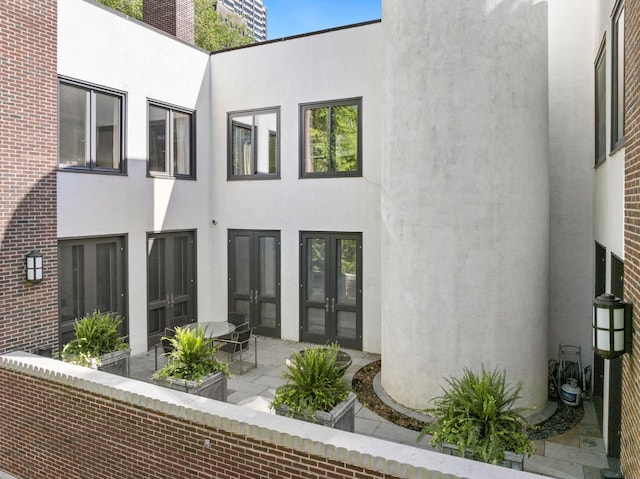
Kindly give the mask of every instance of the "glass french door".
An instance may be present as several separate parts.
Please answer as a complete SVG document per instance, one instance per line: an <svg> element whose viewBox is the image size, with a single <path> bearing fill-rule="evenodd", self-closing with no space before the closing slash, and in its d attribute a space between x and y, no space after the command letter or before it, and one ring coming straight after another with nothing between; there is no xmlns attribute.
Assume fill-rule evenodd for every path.
<svg viewBox="0 0 640 479"><path fill-rule="evenodd" d="M228 302L229 312L237 312L246 314L251 327L254 327L257 334L279 338L281 330L280 325L280 231L244 230L229 230L228 237Z"/></svg>
<svg viewBox="0 0 640 479"><path fill-rule="evenodd" d="M182 231L178 232L149 234L147 238L148 269L147 282L147 295L148 305L147 322L148 348L158 343L164 334L165 328L179 326L196 321L196 292L195 231Z"/></svg>
<svg viewBox="0 0 640 479"><path fill-rule="evenodd" d="M337 342L343 347L360 350L362 346L362 239L360 233L319 232L302 232L300 244L301 252L301 285L301 312L300 337L301 341L323 344L329 342Z"/></svg>

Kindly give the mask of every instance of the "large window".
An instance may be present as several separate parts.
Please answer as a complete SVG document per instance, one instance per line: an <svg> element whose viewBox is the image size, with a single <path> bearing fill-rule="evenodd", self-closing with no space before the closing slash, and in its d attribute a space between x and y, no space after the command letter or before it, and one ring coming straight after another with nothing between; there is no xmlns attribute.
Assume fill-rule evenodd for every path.
<svg viewBox="0 0 640 479"><path fill-rule="evenodd" d="M361 157L361 98L328 102L307 104L300 105L300 147L301 151L300 170L300 177L307 177L361 176L362 172Z"/></svg>
<svg viewBox="0 0 640 479"><path fill-rule="evenodd" d="M115 312L126 318L126 299L127 295L126 276L126 237L122 236L87 238L60 240L58 244L59 330L61 346L73 338L74 320L94 311ZM121 326L121 334L127 335L127 320Z"/></svg>
<svg viewBox="0 0 640 479"><path fill-rule="evenodd" d="M228 179L262 179L279 178L279 108L265 109L228 113Z"/></svg>
<svg viewBox="0 0 640 479"><path fill-rule="evenodd" d="M75 170L107 172L123 172L123 112L124 94L64 80L59 82L58 115L58 154L60 167Z"/></svg>
<svg viewBox="0 0 640 479"><path fill-rule="evenodd" d="M595 62L595 162L596 166L605 161L606 157L606 76L605 63L606 54L605 43L603 41Z"/></svg>
<svg viewBox="0 0 640 479"><path fill-rule="evenodd" d="M192 111L178 109L157 103L150 102L148 108L148 164L149 174L155 176L168 176L178 178L195 178L194 129L194 115Z"/></svg>
<svg viewBox="0 0 640 479"><path fill-rule="evenodd" d="M611 147L613 151L624 145L624 1L620 0L617 4L612 17L612 92L611 133Z"/></svg>

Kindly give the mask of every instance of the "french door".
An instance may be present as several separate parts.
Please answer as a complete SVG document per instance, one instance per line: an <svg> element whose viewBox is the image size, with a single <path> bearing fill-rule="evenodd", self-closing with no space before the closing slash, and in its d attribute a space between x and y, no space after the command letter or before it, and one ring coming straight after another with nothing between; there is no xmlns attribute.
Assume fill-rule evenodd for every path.
<svg viewBox="0 0 640 479"><path fill-rule="evenodd" d="M147 241L147 301L148 305L147 322L148 347L158 343L163 335L165 328L179 326L196 321L196 256L195 231L180 231L178 232L148 234Z"/></svg>
<svg viewBox="0 0 640 479"><path fill-rule="evenodd" d="M75 319L96 311L117 313L124 318L118 330L121 336L128 336L126 266L126 236L114 236L61 240L58 244L59 326L59 341L61 347L74 337Z"/></svg>
<svg viewBox="0 0 640 479"><path fill-rule="evenodd" d="M281 330L280 323L280 231L244 230L229 230L228 237L228 306L230 312L238 312L246 314L251 327L259 334L279 338Z"/></svg>
<svg viewBox="0 0 640 479"><path fill-rule="evenodd" d="M343 347L362 350L362 238L360 233L319 232L302 232L300 241L301 285L300 340L308 342L323 344L329 342L337 342Z"/></svg>

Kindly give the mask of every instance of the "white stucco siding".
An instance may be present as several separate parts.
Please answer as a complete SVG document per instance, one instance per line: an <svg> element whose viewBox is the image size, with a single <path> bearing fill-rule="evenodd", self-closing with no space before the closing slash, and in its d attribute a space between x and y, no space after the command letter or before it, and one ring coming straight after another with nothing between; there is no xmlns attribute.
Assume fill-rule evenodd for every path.
<svg viewBox="0 0 640 479"><path fill-rule="evenodd" d="M523 404L540 407L546 402L548 293L548 141L546 7L536 2L481 2L474 0L447 2L417 0L406 2L383 1L383 76L385 140L383 144L382 220L383 224L382 387L398 401L412 408L425 407L429 399L440 394L443 377L460 376L464 367L506 368L509 381L524 381Z"/></svg>
<svg viewBox="0 0 640 479"><path fill-rule="evenodd" d="M218 222L215 231L211 269L214 273L208 293L216 307L227 308L227 233L229 229L271 229L281 231L281 335L283 339L299 340L299 238L300 231L318 231L361 232L363 241L363 350L380 352L380 144L382 134L380 96L380 23L273 43L212 55L213 158L213 216ZM344 99L362 97L362 177L299 179L299 104ZM227 181L227 113L266 107L280 107L280 179L252 181Z"/></svg>
<svg viewBox="0 0 640 479"><path fill-rule="evenodd" d="M211 156L209 145L209 54L92 3L81 0L59 0L58 5L58 72L61 76L126 93L125 118L125 153L127 168L127 176L66 172L58 172L58 238L122 234L128 236L128 298L130 338L134 354L147 349L146 233L156 231L190 229L197 230L198 257L210 256L210 172ZM196 111L197 151L197 181L147 178L147 103L148 99ZM211 304L204 300L199 303L199 315L211 315ZM209 269L199 269L198 283L208 283Z"/></svg>

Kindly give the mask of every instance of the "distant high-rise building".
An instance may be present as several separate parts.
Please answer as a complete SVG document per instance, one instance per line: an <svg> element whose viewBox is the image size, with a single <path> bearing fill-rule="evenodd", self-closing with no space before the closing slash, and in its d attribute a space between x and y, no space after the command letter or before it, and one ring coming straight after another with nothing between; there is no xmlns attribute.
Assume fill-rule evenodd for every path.
<svg viewBox="0 0 640 479"><path fill-rule="evenodd" d="M252 32L256 42L265 41L267 36L267 9L262 0L218 0L217 5L217 10L224 16L229 10L242 18L251 32Z"/></svg>

